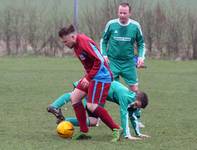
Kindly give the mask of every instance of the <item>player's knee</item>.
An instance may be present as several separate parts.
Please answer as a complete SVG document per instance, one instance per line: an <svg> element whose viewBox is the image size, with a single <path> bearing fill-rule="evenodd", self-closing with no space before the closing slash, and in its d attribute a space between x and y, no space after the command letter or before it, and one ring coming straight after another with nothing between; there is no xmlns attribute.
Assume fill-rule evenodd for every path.
<svg viewBox="0 0 197 150"><path fill-rule="evenodd" d="M72 104L73 104L74 98L73 93L71 93L70 99Z"/></svg>
<svg viewBox="0 0 197 150"><path fill-rule="evenodd" d="M91 126L96 126L99 121L99 119L94 117L89 117L90 125Z"/></svg>
<svg viewBox="0 0 197 150"><path fill-rule="evenodd" d="M87 103L87 107L89 111L93 113L94 111L98 106L98 104Z"/></svg>
<svg viewBox="0 0 197 150"><path fill-rule="evenodd" d="M86 94L86 93L80 90L76 89L71 93L71 94L70 98L72 105L77 103L81 101L82 99Z"/></svg>
<svg viewBox="0 0 197 150"><path fill-rule="evenodd" d="M79 102L74 94L75 93L71 93L71 94L70 98L71 102L72 105L78 103Z"/></svg>

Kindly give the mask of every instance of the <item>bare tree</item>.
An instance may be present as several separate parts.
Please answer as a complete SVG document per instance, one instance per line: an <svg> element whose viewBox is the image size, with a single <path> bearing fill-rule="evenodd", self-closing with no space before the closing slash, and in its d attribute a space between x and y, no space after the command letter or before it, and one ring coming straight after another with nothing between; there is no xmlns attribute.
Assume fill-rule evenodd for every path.
<svg viewBox="0 0 197 150"><path fill-rule="evenodd" d="M115 18L116 16L117 7L118 1L116 0L110 1L112 0L106 0L105 3L102 8L98 8L96 2L95 4L92 8L92 5L91 8L89 7L85 10L83 12L82 21L83 27L86 27L86 29L91 38L99 40L101 36L101 33L103 30L107 21L110 19Z"/></svg>
<svg viewBox="0 0 197 150"><path fill-rule="evenodd" d="M173 13L168 17L166 29L167 29L166 39L166 44L168 52L168 56L172 56L174 58L178 57L180 53L180 49L179 49L183 41L182 34L183 36L183 24L185 15L182 14L180 10L174 8L175 12L171 12Z"/></svg>
<svg viewBox="0 0 197 150"><path fill-rule="evenodd" d="M15 52L16 50L15 54L18 55L19 53L20 48L21 50L21 43L23 34L24 22L24 14L22 10L18 8L14 8L16 9L13 9L12 18L13 16L13 38L15 45Z"/></svg>
<svg viewBox="0 0 197 150"><path fill-rule="evenodd" d="M27 24L27 28L26 26L27 30L27 38L28 42L33 49L34 50L38 49L37 48L37 38L36 36L38 27L37 22L38 24L38 17L36 11L36 9L30 8L29 10Z"/></svg>
<svg viewBox="0 0 197 150"><path fill-rule="evenodd" d="M100 31L98 31L99 29L99 18L98 18L99 16L97 6L96 8L95 6L93 11L88 8L85 10L83 14L84 14L84 18L86 18L82 20L83 26L86 27L89 36L94 39L98 38L99 35L98 35ZM96 18L98 19L95 19Z"/></svg>
<svg viewBox="0 0 197 150"><path fill-rule="evenodd" d="M71 23L68 15L63 4L63 0L55 1L51 4L44 7L45 9L38 7L32 0L32 6L25 0L21 6L9 6L1 10L0 31L0 37L1 41L6 47L7 55L26 53L28 48L36 55L45 55L49 56L64 55L65 51L58 41L57 33L61 27L62 27L66 24ZM183 54L193 59L197 59L197 19L195 14L189 13L185 17L185 11L177 7L175 0L171 1L171 5L170 8L158 1L157 5L151 5L154 7L147 6L149 3L143 0L127 0L132 7L132 18L138 21L142 26L143 31L147 48L151 52L147 54L154 56L159 54L160 57L176 58ZM110 19L117 18L117 8L119 3L124 1L122 0L105 0L100 8L96 2L95 2L93 6L84 8L79 17L80 24L79 29L84 32L97 41L99 40L106 24Z"/></svg>
<svg viewBox="0 0 197 150"><path fill-rule="evenodd" d="M12 8L8 8L10 9L6 9L4 12L4 14L3 18L4 16L3 20L4 18L3 23L3 29L4 33L3 34L5 35L3 35L5 43L6 43L6 47L7 55L11 55L11 45L12 29L12 23L11 12Z"/></svg>
<svg viewBox="0 0 197 150"><path fill-rule="evenodd" d="M192 47L192 53L193 51L192 56L193 59L197 59L197 20L196 22L197 18L195 17L189 12L187 16L188 30L188 45L191 45Z"/></svg>
<svg viewBox="0 0 197 150"><path fill-rule="evenodd" d="M149 50L150 56L152 53L152 49L154 37L154 32L153 28L154 22L154 18L152 10L149 9L149 11L148 9L144 15L143 24L143 29L145 40L145 42L147 46L148 52Z"/></svg>
<svg viewBox="0 0 197 150"><path fill-rule="evenodd" d="M162 53L163 46L162 42L164 38L165 29L166 23L166 16L163 9L162 8L160 3L158 2L156 6L153 11L154 11L154 21L153 25L154 27L155 43L154 41L157 50L162 54L163 52Z"/></svg>

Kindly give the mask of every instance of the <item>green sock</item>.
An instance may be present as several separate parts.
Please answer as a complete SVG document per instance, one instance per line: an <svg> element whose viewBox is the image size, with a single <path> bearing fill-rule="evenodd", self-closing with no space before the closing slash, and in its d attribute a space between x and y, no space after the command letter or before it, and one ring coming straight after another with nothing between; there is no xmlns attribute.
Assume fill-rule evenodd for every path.
<svg viewBox="0 0 197 150"><path fill-rule="evenodd" d="M77 118L73 117L67 117L66 116L65 121L69 121L70 122L75 126L79 126L79 124Z"/></svg>
<svg viewBox="0 0 197 150"><path fill-rule="evenodd" d="M73 117L67 117L66 116L65 121L69 121L70 122L75 126L79 126L79 122L78 122L77 118ZM86 122L89 127L90 125L90 121L87 117L87 121Z"/></svg>
<svg viewBox="0 0 197 150"><path fill-rule="evenodd" d="M70 100L71 93L66 93L64 94L55 100L51 105L52 106L56 108L59 108L63 106L64 104L69 102Z"/></svg>

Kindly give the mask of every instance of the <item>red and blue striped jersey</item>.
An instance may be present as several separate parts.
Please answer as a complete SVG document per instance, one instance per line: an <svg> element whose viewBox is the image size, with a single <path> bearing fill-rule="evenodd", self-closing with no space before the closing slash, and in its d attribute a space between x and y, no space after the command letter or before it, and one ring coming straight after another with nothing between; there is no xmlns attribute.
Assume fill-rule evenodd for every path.
<svg viewBox="0 0 197 150"><path fill-rule="evenodd" d="M86 72L86 76L87 80L95 80L103 82L111 82L112 80L112 72L111 72L107 63L103 57L101 53L99 48L95 42L84 34L77 34L76 43L76 44L74 47L74 49L75 53L83 65Z"/></svg>

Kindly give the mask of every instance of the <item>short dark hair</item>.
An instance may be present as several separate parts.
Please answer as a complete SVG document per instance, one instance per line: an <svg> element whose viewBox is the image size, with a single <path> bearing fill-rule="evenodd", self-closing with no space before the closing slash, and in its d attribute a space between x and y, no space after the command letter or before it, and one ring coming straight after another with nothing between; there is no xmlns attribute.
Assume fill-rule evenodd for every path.
<svg viewBox="0 0 197 150"><path fill-rule="evenodd" d="M125 2L123 2L119 4L119 6L123 6L124 7L128 6L129 7L129 11L131 11L131 5L130 7L129 3Z"/></svg>
<svg viewBox="0 0 197 150"><path fill-rule="evenodd" d="M60 29L59 33L59 37L61 37L62 39L62 37L74 32L75 32L75 29L73 25L72 24L67 27L63 27L62 29Z"/></svg>
<svg viewBox="0 0 197 150"><path fill-rule="evenodd" d="M146 106L147 106L149 101L148 96L145 92L140 91L138 92L137 93L137 99L141 101L141 108L146 108Z"/></svg>

